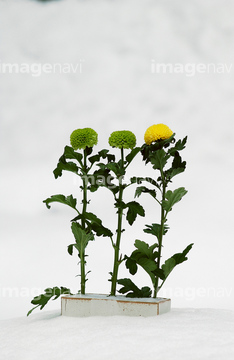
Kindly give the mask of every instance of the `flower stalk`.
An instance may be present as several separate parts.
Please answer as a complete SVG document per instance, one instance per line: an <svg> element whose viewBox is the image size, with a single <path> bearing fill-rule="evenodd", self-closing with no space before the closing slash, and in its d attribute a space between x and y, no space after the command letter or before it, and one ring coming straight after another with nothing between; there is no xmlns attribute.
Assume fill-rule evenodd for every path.
<svg viewBox="0 0 234 360"><path fill-rule="evenodd" d="M162 250L162 246L164 230L164 224L166 219L165 217L165 213L162 203L163 205L163 201L165 201L166 186L165 177L162 169L160 169L162 182L162 200L160 206L161 204L161 210L160 229L158 241L158 251L157 264L157 268L160 269L161 254ZM158 286L159 281L159 277L157 275L155 283L153 298L157 298L157 294L159 289Z"/></svg>
<svg viewBox="0 0 234 360"><path fill-rule="evenodd" d="M121 260L119 256L120 250L120 245L122 230L122 226L123 208L120 206L118 209L118 218L117 231L117 235L116 244L114 244L114 261L112 277L111 282L112 282L111 289L111 294L109 295L115 296L116 294L116 288L118 275L118 271ZM119 192L118 203L121 204L123 200L123 191L124 189L122 181L122 176L119 176L118 180L119 182ZM122 147L121 149L121 164L122 170L124 167L124 151Z"/></svg>
<svg viewBox="0 0 234 360"><path fill-rule="evenodd" d="M81 225L84 230L85 228L85 224L87 205L88 204L87 197L87 179L86 181L87 173L87 146L83 151L83 157L84 161L83 165L83 169L82 169L85 176L84 175L82 179L83 183L83 188L82 186L83 192L83 196L82 205L83 203L82 210L82 214ZM80 264L81 288L81 294L85 294L86 277L85 270L85 263L86 265L85 256L85 246L83 249L83 246L81 250L79 253L80 260Z"/></svg>

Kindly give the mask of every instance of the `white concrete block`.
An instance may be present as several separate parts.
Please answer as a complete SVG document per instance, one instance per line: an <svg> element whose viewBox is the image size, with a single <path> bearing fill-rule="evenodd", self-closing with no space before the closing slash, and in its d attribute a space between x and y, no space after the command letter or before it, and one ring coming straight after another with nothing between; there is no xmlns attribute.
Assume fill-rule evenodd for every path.
<svg viewBox="0 0 234 360"><path fill-rule="evenodd" d="M61 298L61 314L64 316L83 317L92 316L110 316L115 315L138 316L142 316L146 317L151 316L156 316L170 311L171 307L171 300L164 298L129 298L120 295L116 296L112 296L95 294L89 294L83 295L77 294L79 295L63 295Z"/></svg>

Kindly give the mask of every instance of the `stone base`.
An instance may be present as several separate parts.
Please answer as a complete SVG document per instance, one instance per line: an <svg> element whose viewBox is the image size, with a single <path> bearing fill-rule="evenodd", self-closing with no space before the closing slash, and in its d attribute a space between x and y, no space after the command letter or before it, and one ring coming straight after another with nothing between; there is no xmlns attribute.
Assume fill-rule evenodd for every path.
<svg viewBox="0 0 234 360"><path fill-rule="evenodd" d="M111 316L115 315L136 316L142 316L146 317L151 316L156 316L170 311L171 307L171 300L166 298L128 298L124 296L113 296L94 294L89 294L83 295L77 294L79 295L63 295L61 298L61 315L66 316L78 317L97 316Z"/></svg>

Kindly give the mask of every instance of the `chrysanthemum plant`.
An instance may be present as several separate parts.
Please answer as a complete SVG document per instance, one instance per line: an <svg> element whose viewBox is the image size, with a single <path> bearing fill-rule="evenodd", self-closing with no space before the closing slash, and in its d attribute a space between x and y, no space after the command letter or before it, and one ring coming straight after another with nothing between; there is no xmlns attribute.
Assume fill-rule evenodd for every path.
<svg viewBox="0 0 234 360"><path fill-rule="evenodd" d="M71 221L71 229L75 239L75 243L69 245L67 249L69 254L72 255L74 247L78 252L80 267L80 293L85 295L85 287L87 279L87 274L85 270L86 260L87 255L85 251L89 241L94 240L94 235L99 236L105 236L112 237L112 232L107 228L102 225L102 221L93 212L88 212L87 207L89 203L88 197L88 193L90 189L89 184L89 179L93 176L91 171L95 162L100 161L100 158L107 158L107 161L112 161L112 156L108 154L108 150L103 150L92 156L93 146L97 144L98 136L96 132L90 128L86 128L73 131L70 137L71 146L65 146L63 155L59 159L57 166L53 172L55 179L62 176L63 171L68 171L76 174L81 179L82 183L80 187L82 192L81 209L78 208L78 201L73 195L65 196L61 194L53 195L43 201L50 210L50 204L56 202L64 204L72 208L77 215ZM43 308L51 298L57 299L62 294L71 294L70 289L63 287L54 287L45 289L45 293L35 297L31 302L35 307L28 312L28 315L37 307ZM78 149L81 151L76 151Z"/></svg>
<svg viewBox="0 0 234 360"><path fill-rule="evenodd" d="M193 244L191 244L181 253L174 254L161 265L163 236L168 232L167 220L168 214L176 203L180 201L187 192L183 187L173 190L168 190L168 185L172 182L172 178L185 170L186 163L181 158L179 152L185 148L186 139L175 141L175 134L165 125L161 124L150 127L145 134L145 143L141 148L136 146L136 137L131 131L114 131L109 138L109 146L120 149L120 157L117 161L115 155L104 149L92 156L93 146L97 144L97 134L93 129L87 128L73 131L70 138L71 146L66 146L53 173L56 179L62 175L63 171L69 171L74 173L83 180L80 187L82 192L81 209L79 208L77 199L73 195L65 196L61 194L53 195L43 201L49 209L51 203L58 202L67 205L75 211L76 215L71 221L71 229L75 239L75 243L69 245L67 249L71 256L75 247L78 252L80 267L80 288L79 293L85 294L85 285L87 280L86 265L86 249L89 242L93 240L95 236L109 237L114 251L113 269L110 273L111 277L111 286L110 295L116 296L117 283L124 286L118 291L128 297L148 297L152 295L152 290L147 286L139 288L128 278L118 279L118 272L120 264L124 261L127 268L132 275L136 274L139 264L148 274L152 282L154 291L153 296L156 297L166 279L175 266L187 260L186 256ZM156 242L150 245L140 240L135 240L135 249L130 256L122 256L120 249L121 238L123 233L123 218L125 214L129 225L133 225L138 215L145 216L145 212L142 206L136 201L124 202L124 190L131 185L138 185L135 192L135 197L139 197L143 193L148 193L161 208L161 216L160 223L154 223L145 227L144 232L156 236ZM105 187L112 192L114 199L114 206L117 210L117 228L115 234L102 224L102 220L93 213L88 211L88 194L96 191L101 187ZM127 183L125 177L128 167L140 151L146 164L150 163L158 173L157 178L153 179L149 177L133 177ZM45 293L34 298L31 302L35 307L29 311L28 315L37 307L43 308L51 298L56 299L62 294L71 294L70 288L62 287L45 288ZM142 185L143 181L150 184L150 188ZM95 164L96 170L92 171Z"/></svg>
<svg viewBox="0 0 234 360"><path fill-rule="evenodd" d="M112 192L114 199L114 206L117 210L117 220L116 239L111 238L112 245L114 250L113 272L110 272L111 278L111 290L110 295L115 296L117 283L119 266L124 259L120 253L120 245L122 233L124 232L123 225L123 216L126 211L126 218L129 224L132 225L136 219L137 215L141 216L145 216L145 212L142 206L137 201L124 202L123 194L125 189L132 184L132 182L126 183L124 180L126 173L128 167L140 150L140 147L136 147L136 136L130 131L122 130L124 131L116 131L112 133L109 139L109 145L115 148L120 148L120 159L116 162L115 155L111 155L111 161L105 164L101 163L97 164L99 168L94 174L97 179L104 179L104 181L98 183L98 181L95 182L96 185L91 187L91 190L95 191L99 186L103 186ZM116 179L117 185L116 185L111 181ZM128 153L125 157L124 151L128 151Z"/></svg>
<svg viewBox="0 0 234 360"><path fill-rule="evenodd" d="M150 163L157 174L155 179L148 177L135 177L130 180L133 183L141 184L136 189L135 196L138 197L143 193L148 193L161 208L160 222L147 225L144 231L157 239L152 245L140 240L135 240L135 249L130 256L125 256L126 266L129 270L130 274L135 275L139 266L143 268L150 277L153 287L153 297L156 298L159 291L172 270L179 264L187 260L187 253L192 249L193 244L188 245L183 252L174 254L161 265L163 238L169 229L167 219L175 204L179 202L187 192L184 187L180 187L172 191L168 189L174 177L184 171L187 163L181 159L180 152L185 148L187 137L182 140L175 141L175 134L165 125L160 124L149 127L145 134L145 143L140 150L145 164ZM131 279L125 278L118 281L118 283L124 286L120 289L120 293L125 294L129 297L138 297L143 294ZM152 292L149 287L144 287L144 296L151 296ZM150 185L150 187L141 185L143 182Z"/></svg>

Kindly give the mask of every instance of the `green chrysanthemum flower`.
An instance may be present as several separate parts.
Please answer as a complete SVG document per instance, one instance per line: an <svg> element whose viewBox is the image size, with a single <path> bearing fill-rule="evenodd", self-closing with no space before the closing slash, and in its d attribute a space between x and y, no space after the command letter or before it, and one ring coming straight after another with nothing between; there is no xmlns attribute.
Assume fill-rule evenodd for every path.
<svg viewBox="0 0 234 360"><path fill-rule="evenodd" d="M70 136L70 143L74 150L80 149L84 149L87 147L92 147L95 145L97 145L98 139L98 134L91 128L82 128L84 129L80 129L74 130Z"/></svg>
<svg viewBox="0 0 234 360"><path fill-rule="evenodd" d="M109 145L113 147L120 148L129 149L133 149L136 145L136 137L131 131L123 130L121 131L116 131L111 134L109 138Z"/></svg>

